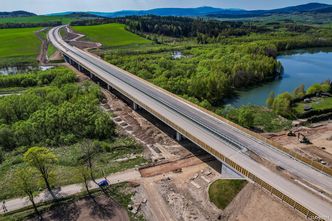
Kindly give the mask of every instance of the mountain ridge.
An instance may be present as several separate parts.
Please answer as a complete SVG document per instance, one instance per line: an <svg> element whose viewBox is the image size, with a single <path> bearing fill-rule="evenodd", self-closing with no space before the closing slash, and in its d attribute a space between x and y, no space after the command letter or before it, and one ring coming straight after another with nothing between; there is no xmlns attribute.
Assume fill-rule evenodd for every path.
<svg viewBox="0 0 332 221"><path fill-rule="evenodd" d="M29 12L20 10L20 11L4 12L0 12L0 18L16 17L23 17L36 16L36 14Z"/></svg>
<svg viewBox="0 0 332 221"><path fill-rule="evenodd" d="M68 15L76 13L80 13L89 14L101 17L112 18L118 17L133 16L155 15L160 16L188 16L197 17L201 16L218 17L235 17L233 18L264 16L276 14L308 13L328 13L332 12L332 5L312 2L314 3L311 3L268 10L246 10L242 9L222 8L217 8L208 6L204 6L195 8L158 8L146 10L125 10L113 12L96 12L92 11L84 12L64 12L49 14L50 15L55 15L59 16Z"/></svg>

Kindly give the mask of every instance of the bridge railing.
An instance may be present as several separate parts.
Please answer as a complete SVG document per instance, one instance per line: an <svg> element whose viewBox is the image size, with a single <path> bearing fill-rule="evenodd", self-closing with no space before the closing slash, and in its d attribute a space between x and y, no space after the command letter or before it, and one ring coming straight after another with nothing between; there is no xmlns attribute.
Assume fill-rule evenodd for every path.
<svg viewBox="0 0 332 221"><path fill-rule="evenodd" d="M320 218L317 214L304 206L292 199L288 196L264 181L247 170L236 163L197 138L185 130L175 124L163 116L135 98L115 85L111 84L107 79L105 79L101 76L96 76L112 87L130 99L144 109L180 133L190 140L195 143L214 156L224 162L229 166L233 168L240 173L251 180L258 185L282 201L286 203L291 207L298 211L302 214L309 219L316 220L325 220ZM242 130L246 131L247 130L225 119L223 120L232 125ZM198 108L210 114L216 115L215 114L204 109L195 105ZM86 69L93 73L93 71L83 65L82 66ZM221 116L215 116L219 118Z"/></svg>

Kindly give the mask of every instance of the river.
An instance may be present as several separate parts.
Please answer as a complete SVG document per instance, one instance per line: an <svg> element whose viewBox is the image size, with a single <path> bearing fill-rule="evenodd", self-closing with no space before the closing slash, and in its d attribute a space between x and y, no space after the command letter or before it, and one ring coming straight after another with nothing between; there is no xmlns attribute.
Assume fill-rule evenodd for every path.
<svg viewBox="0 0 332 221"><path fill-rule="evenodd" d="M328 79L332 80L332 50L331 48L318 51L316 50L304 51L298 50L279 56L278 59L282 64L284 68L284 72L282 78L263 84L259 86L247 89L242 91L238 91L238 97L230 100L225 103L231 104L238 107L242 105L254 104L255 105L264 105L267 98L272 91L278 94L282 93L286 91L291 92L301 84L304 84L306 88L315 83L320 83Z"/></svg>
<svg viewBox="0 0 332 221"><path fill-rule="evenodd" d="M47 66L43 65L39 66L34 66L28 65L26 66L16 66L4 67L0 67L0 75L5 75L21 73L25 73L33 71L41 70L44 71L52 68L55 66Z"/></svg>

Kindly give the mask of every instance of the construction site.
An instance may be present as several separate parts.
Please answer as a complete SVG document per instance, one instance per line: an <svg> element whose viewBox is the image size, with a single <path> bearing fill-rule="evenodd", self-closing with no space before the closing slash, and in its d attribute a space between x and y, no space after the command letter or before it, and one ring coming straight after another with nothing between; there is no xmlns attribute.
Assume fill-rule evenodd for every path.
<svg viewBox="0 0 332 221"><path fill-rule="evenodd" d="M144 110L134 111L120 95L104 89L103 93L104 99L100 107L111 113L120 134L129 135L144 147L144 156L150 163L143 167L137 168L142 178L133 181L133 205L129 205L128 208L134 216L143 216L147 220L188 221L243 220L291 220L306 220L303 216L253 182L248 182L223 210L210 201L209 188L211 184L220 179L232 180L236 179L243 180L244 178L231 171L223 171L221 162L203 150L187 139L176 141L176 132ZM332 137L330 133L332 126L331 121L309 126L311 127L297 127L289 131L272 134L263 134L266 138L270 139L326 165L332 165ZM297 178L280 166L276 165L252 152L246 153L253 159L286 178L292 180ZM76 34L67 28L65 37L71 44L84 49L101 47L98 43L79 41L82 36ZM76 70L81 81L88 80L86 76ZM56 53L53 57L59 56Z"/></svg>

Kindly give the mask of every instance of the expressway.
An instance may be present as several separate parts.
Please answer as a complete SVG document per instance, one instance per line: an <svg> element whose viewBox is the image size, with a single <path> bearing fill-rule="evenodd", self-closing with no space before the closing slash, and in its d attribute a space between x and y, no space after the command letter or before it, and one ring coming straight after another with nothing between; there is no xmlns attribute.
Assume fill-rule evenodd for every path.
<svg viewBox="0 0 332 221"><path fill-rule="evenodd" d="M62 40L59 31L63 26L50 29L49 38L53 45L69 58L118 91L126 93L125 95L137 102L138 105L147 107L155 113L162 116L162 120L173 124L169 126L175 125L209 146L215 150L233 161L273 187L318 215L322 217L332 217L332 204L307 188L305 188L305 184L299 185L281 176L249 157L248 153L252 152L276 165L279 165L297 178L298 182L307 182L326 193L332 194L332 177L317 170L295 159L266 143L253 137L215 117L165 92L157 87L153 86L125 71L98 58L80 49L71 46Z"/></svg>

